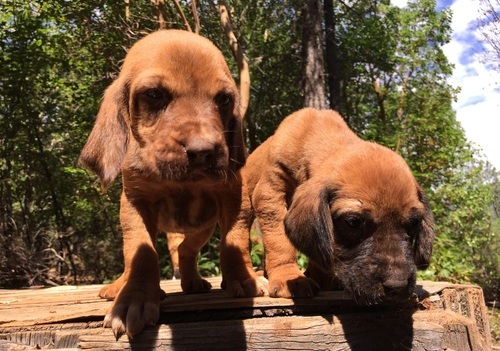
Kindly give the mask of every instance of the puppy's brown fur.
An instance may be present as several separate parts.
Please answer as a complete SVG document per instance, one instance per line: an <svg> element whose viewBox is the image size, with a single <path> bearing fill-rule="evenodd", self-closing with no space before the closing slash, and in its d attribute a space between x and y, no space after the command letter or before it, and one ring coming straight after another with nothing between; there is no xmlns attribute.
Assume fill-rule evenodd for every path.
<svg viewBox="0 0 500 351"><path fill-rule="evenodd" d="M240 167L245 163L246 153L242 138L239 93L222 54L209 40L185 31L168 30L151 34L136 43L128 52L118 79L107 89L93 129L80 156L80 163L98 175L105 189L121 171L123 184L120 208L120 220L123 233L125 269L121 277L100 291L100 297L115 300L105 319L105 326L111 326L117 338L125 332L132 337L141 331L145 325L154 323L158 320L161 295L157 254L154 247L157 232L182 233L186 237L178 249L182 288L186 291L202 291L210 289L210 284L199 276L197 269L197 254L212 234L217 223L220 227L223 243L239 209L241 190ZM231 254L222 256L231 258Z"/></svg>
<svg viewBox="0 0 500 351"><path fill-rule="evenodd" d="M392 150L374 143L363 141L352 132L336 112L304 109L286 118L273 135L250 155L242 172L244 184L241 214L232 235L248 236L250 222L256 217L261 227L265 250L270 295L278 297L310 297L318 292L317 283L325 288L332 288L339 282L359 303L374 303L388 297L405 298L414 290L417 268L427 268L431 254L433 238L433 220L424 194L404 160ZM311 261L305 277L296 265L296 248L306 254ZM250 280L258 279L253 275Z"/></svg>

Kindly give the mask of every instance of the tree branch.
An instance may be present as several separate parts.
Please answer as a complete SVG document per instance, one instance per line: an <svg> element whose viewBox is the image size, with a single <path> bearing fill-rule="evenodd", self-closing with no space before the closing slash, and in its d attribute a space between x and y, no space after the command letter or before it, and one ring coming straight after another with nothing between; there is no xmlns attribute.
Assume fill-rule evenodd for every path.
<svg viewBox="0 0 500 351"><path fill-rule="evenodd" d="M186 30L190 31L188 32L193 32L192 28L191 27L188 22L183 10L178 1L179 0L173 0L176 8L178 12L181 16L185 26L186 26Z"/></svg>
<svg viewBox="0 0 500 351"><path fill-rule="evenodd" d="M200 23L197 10L196 1L197 0L192 0L191 3L192 8L192 12L195 24L195 32L196 34L200 34Z"/></svg>
<svg viewBox="0 0 500 351"><path fill-rule="evenodd" d="M240 80L241 114L244 119L248 107L250 96L250 77L249 66L244 54L243 50L236 37L232 28L229 12L225 0L218 1L218 8L222 25L225 33L229 41L230 47L238 65Z"/></svg>
<svg viewBox="0 0 500 351"><path fill-rule="evenodd" d="M166 19L165 8L165 0L152 0L153 3L155 7L157 13L158 25L158 29L166 29L167 27L165 17Z"/></svg>
<svg viewBox="0 0 500 351"><path fill-rule="evenodd" d="M406 77L404 78L403 83L399 97L399 107L397 111L397 117L401 125L404 123L403 116L404 111L403 106L404 100L408 86L410 78L413 72L413 69L411 69ZM401 138L399 135L397 141L396 150L394 150L398 153L400 152L401 142Z"/></svg>

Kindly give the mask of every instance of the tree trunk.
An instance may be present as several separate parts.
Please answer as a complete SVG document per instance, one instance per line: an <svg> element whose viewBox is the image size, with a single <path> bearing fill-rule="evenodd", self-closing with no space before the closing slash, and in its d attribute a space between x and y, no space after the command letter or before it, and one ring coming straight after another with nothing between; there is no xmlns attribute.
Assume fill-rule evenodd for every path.
<svg viewBox="0 0 500 351"><path fill-rule="evenodd" d="M304 69L303 82L304 102L304 106L322 109L326 108L324 72L323 43L322 22L323 14L322 3L318 0L307 0L304 9L302 19L302 32Z"/></svg>
<svg viewBox="0 0 500 351"><path fill-rule="evenodd" d="M336 36L335 27L336 21L333 3L333 0L324 0L325 31L326 61L328 74L327 75L329 91L329 102L330 108L341 114L341 88L340 65L338 53L338 47L336 43Z"/></svg>

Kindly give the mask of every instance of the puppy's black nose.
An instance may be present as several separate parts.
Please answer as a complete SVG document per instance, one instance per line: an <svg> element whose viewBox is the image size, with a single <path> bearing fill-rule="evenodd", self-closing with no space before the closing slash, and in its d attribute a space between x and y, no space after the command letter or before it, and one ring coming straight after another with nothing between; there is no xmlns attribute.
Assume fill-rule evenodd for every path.
<svg viewBox="0 0 500 351"><path fill-rule="evenodd" d="M408 287L408 279L386 279L382 284L385 289L389 291L398 292Z"/></svg>
<svg viewBox="0 0 500 351"><path fill-rule="evenodd" d="M209 141L200 140L196 140L191 142L185 146L185 150L188 158L189 164L192 166L201 166L210 164L214 161L216 152L216 148L215 144Z"/></svg>

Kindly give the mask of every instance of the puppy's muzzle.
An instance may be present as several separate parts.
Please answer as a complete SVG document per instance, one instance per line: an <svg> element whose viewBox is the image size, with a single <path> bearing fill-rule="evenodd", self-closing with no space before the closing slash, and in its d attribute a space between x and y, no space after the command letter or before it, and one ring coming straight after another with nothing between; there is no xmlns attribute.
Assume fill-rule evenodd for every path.
<svg viewBox="0 0 500 351"><path fill-rule="evenodd" d="M414 290L415 286L416 278L415 274L411 273L409 277L391 277L386 279L382 281L382 286L384 291L384 295L386 299L393 300L404 300L410 297Z"/></svg>
<svg viewBox="0 0 500 351"><path fill-rule="evenodd" d="M388 279L383 282L383 286L385 290L389 292L393 291L394 292L398 292L408 287L409 283L409 279L400 280L402 279Z"/></svg>
<svg viewBox="0 0 500 351"><path fill-rule="evenodd" d="M384 289L384 293L386 297L390 299L399 298L406 298L412 289L414 284L411 283L411 278L408 279L390 279L383 281L382 285Z"/></svg>
<svg viewBox="0 0 500 351"><path fill-rule="evenodd" d="M213 142L205 140L196 139L184 146L188 159L189 165L192 167L198 167L207 168L213 165L216 159L219 152L220 146Z"/></svg>

